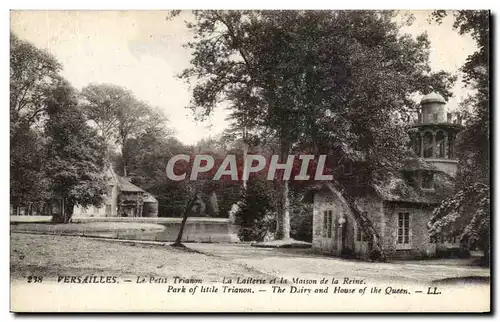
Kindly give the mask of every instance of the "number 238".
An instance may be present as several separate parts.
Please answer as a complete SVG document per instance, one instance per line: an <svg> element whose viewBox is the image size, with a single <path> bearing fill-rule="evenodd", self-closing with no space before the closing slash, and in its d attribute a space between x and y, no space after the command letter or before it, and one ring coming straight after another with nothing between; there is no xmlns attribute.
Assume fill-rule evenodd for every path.
<svg viewBox="0 0 500 322"><path fill-rule="evenodd" d="M41 283L43 281L43 277L37 276L28 276L27 279L27 283Z"/></svg>

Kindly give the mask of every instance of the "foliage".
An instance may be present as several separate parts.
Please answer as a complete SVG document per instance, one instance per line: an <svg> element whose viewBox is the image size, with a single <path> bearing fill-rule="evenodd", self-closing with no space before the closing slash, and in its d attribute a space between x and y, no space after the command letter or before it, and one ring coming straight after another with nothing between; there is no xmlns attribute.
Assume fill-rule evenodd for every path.
<svg viewBox="0 0 500 322"><path fill-rule="evenodd" d="M297 143L305 144L314 152L343 154L352 159L365 161L370 171L362 178L367 181L380 179L388 171L398 169L403 158L406 145L405 116L417 107L411 99L411 94L437 91L447 98L451 95L450 88L454 78L443 72L432 73L429 64L429 42L425 33L415 39L407 35L399 35L398 25L393 21L394 13L386 11L194 11L196 22L188 24L196 39L186 45L192 50L191 66L180 75L188 82L195 80L191 106L201 117L208 115L222 102L229 102L233 118L238 127L251 128L263 139L274 138L279 144L279 152L283 161ZM289 214L288 182L284 181L279 190L280 202L278 209L278 237L288 238Z"/></svg>
<svg viewBox="0 0 500 322"><path fill-rule="evenodd" d="M296 240L299 240L308 242L312 242L313 222L313 212L311 204L307 204L302 202L302 193L292 193L291 201L291 212L290 216L291 232L291 237Z"/></svg>
<svg viewBox="0 0 500 322"><path fill-rule="evenodd" d="M92 128L88 126L85 117L78 105L76 93L67 82L61 82L61 85L55 88L47 99L47 107L48 119L45 127L45 131L48 138L47 148L46 174L50 180L50 187L53 195L64 200L65 212L61 218L54 216L53 221L68 222L71 218L74 205L80 205L84 207L91 205L100 206L106 191L107 179L104 174L105 158L105 146L103 141Z"/></svg>
<svg viewBox="0 0 500 322"><path fill-rule="evenodd" d="M430 227L431 235L438 235L442 233L454 234L458 234L459 239L464 243L473 246L483 246L488 244L489 235L490 219L489 213L490 209L489 186L477 183L471 186L465 187L456 192L454 196L443 201L441 205L434 211L434 217Z"/></svg>
<svg viewBox="0 0 500 322"><path fill-rule="evenodd" d="M16 133L17 126L22 126L21 123L31 126L45 115L46 107L44 103L52 88L55 85L60 81L59 73L61 66L52 55L35 47L30 43L19 39L15 34L11 33L10 36L10 107L11 129L11 135Z"/></svg>
<svg viewBox="0 0 500 322"><path fill-rule="evenodd" d="M54 57L44 51L38 49L28 42L20 40L15 34L11 33L10 38L10 190L10 199L13 206L26 205L35 202L42 202L49 197L46 179L43 172L43 166L46 156L43 147L45 143L43 131L43 121L46 117L46 106L45 101L54 85L61 81L58 74L61 67Z"/></svg>
<svg viewBox="0 0 500 322"><path fill-rule="evenodd" d="M430 231L433 236L443 233L460 236L463 243L478 246L485 251L485 259L489 260L490 216L490 150L489 81L488 77L489 63L489 11L461 10L453 12L454 27L461 35L470 34L477 44L477 51L470 55L461 69L464 75L465 82L475 89L475 94L469 96L463 105L466 122L465 128L458 137L459 165L457 176L456 194L445 200L434 212L430 224ZM449 14L445 11L435 11L432 16L439 22Z"/></svg>
<svg viewBox="0 0 500 322"><path fill-rule="evenodd" d="M24 124L11 134L10 163L10 197L11 203L15 206L23 204L26 205L35 202L42 202L48 199L50 195L47 186L47 179L44 174L44 163L46 157L44 147L44 139L42 134Z"/></svg>
<svg viewBox="0 0 500 322"><path fill-rule="evenodd" d="M141 135L153 131L167 131L165 125L166 119L162 112L151 107L144 102L137 99L132 92L127 89L111 84L90 84L82 90L81 94L83 107L88 119L94 121L101 135L110 146L118 145L121 149L121 157L120 161L121 165L119 173L128 177L128 162L133 156L127 149L128 140L136 138Z"/></svg>
<svg viewBox="0 0 500 322"><path fill-rule="evenodd" d="M262 241L273 228L275 205L273 201L273 197L275 193L272 186L269 181L257 177L253 177L248 182L247 188L243 193L242 201L238 205L239 209L235 215L236 219L236 224L240 225L240 229L238 235L242 241Z"/></svg>

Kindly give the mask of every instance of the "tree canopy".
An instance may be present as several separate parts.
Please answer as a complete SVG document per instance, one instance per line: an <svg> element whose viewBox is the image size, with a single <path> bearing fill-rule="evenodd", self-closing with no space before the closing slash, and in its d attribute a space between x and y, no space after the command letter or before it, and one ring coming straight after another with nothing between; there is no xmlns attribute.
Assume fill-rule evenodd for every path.
<svg viewBox="0 0 500 322"><path fill-rule="evenodd" d="M406 121L409 113L415 111L416 106L411 98L414 93L426 94L432 91L440 92L444 97L449 97L454 77L442 71L432 72L429 63L429 40L424 33L415 39L408 35L401 35L399 25L394 21L395 13L388 11L194 11L195 22L187 24L194 34L194 40L186 44L192 51L191 67L185 70L180 77L193 84L191 107L202 117L208 115L223 102L229 103L234 121L250 128L258 128L263 139L271 137L279 141L281 160L285 160L295 145L302 143L316 153L320 151L344 155L352 159L366 161L372 168L365 180L379 179L381 175L398 168L406 150ZM285 180L281 194L282 202L278 217L278 236L288 238L288 184Z"/></svg>

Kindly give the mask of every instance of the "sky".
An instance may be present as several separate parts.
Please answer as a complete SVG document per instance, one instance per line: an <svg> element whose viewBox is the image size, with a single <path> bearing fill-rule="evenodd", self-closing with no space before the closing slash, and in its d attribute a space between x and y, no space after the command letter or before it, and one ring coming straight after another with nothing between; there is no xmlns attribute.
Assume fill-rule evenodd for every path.
<svg viewBox="0 0 500 322"><path fill-rule="evenodd" d="M229 123L225 120L227 112L224 108L217 109L210 119L204 122L195 121L191 111L186 108L190 99L190 92L187 85L176 76L190 65L190 53L183 45L192 37L184 22L193 18L189 11L182 11L181 15L171 20L166 19L168 11L11 11L11 30L22 39L29 41L39 48L49 50L63 66L62 75L79 90L90 83L111 83L128 88L140 99L160 108L169 119L169 125L175 132L176 137L185 144L194 144L201 139L218 135ZM452 18L445 19L441 25L431 24L427 21L429 11L412 11L415 20L412 26L403 28L402 31L416 36L423 32L427 32L431 42L430 60L432 69L457 73L469 54L475 50L474 41L468 36L460 36L452 27ZM447 104L452 111L465 97L467 92L459 80L454 89L454 95Z"/></svg>

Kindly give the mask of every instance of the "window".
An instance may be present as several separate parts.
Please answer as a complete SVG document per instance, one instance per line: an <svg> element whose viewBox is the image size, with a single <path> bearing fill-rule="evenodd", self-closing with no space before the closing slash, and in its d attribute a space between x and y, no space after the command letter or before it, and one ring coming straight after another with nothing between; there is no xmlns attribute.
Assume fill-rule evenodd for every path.
<svg viewBox="0 0 500 322"><path fill-rule="evenodd" d="M329 210L328 213L328 220L327 237L330 238L332 237L332 218L333 214L332 210Z"/></svg>
<svg viewBox="0 0 500 322"><path fill-rule="evenodd" d="M434 176L433 172L429 171L422 171L422 179L421 188L424 189L434 189Z"/></svg>
<svg viewBox="0 0 500 322"><path fill-rule="evenodd" d="M111 205L109 204L107 204L105 210L105 214L106 216L110 216L111 214Z"/></svg>
<svg viewBox="0 0 500 322"><path fill-rule="evenodd" d="M438 113L433 113L433 119L436 123L438 120Z"/></svg>
<svg viewBox="0 0 500 322"><path fill-rule="evenodd" d="M455 136L452 134L450 134L448 140L448 158L453 159L455 158Z"/></svg>
<svg viewBox="0 0 500 322"><path fill-rule="evenodd" d="M454 236L446 236L445 241L445 242L455 244L457 240L456 235L452 235Z"/></svg>
<svg viewBox="0 0 500 322"><path fill-rule="evenodd" d="M331 210L327 210L323 211L323 237L326 237L331 238L332 236L332 231L333 215L333 211Z"/></svg>
<svg viewBox="0 0 500 322"><path fill-rule="evenodd" d="M323 211L323 237L326 237L327 233L328 221L328 215L327 211Z"/></svg>
<svg viewBox="0 0 500 322"><path fill-rule="evenodd" d="M352 161L348 160L344 163L343 168L343 174L346 175L351 175L353 172L353 166Z"/></svg>
<svg viewBox="0 0 500 322"><path fill-rule="evenodd" d="M356 241L359 242L367 242L371 240L370 235L365 233L362 228L363 227L357 226L356 237Z"/></svg>
<svg viewBox="0 0 500 322"><path fill-rule="evenodd" d="M438 131L436 135L436 144L438 157L443 158L445 157L445 136L443 132L442 131Z"/></svg>
<svg viewBox="0 0 500 322"><path fill-rule="evenodd" d="M421 155L421 137L419 133L418 132L415 136L415 140L414 149L416 155L420 157Z"/></svg>
<svg viewBox="0 0 500 322"><path fill-rule="evenodd" d="M397 243L400 244L408 244L409 246L409 213L405 212L407 213L398 213L398 224Z"/></svg>
<svg viewBox="0 0 500 322"><path fill-rule="evenodd" d="M432 133L428 132L426 132L424 136L424 158L429 158L433 157L434 152L433 141L433 137Z"/></svg>

